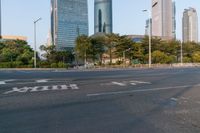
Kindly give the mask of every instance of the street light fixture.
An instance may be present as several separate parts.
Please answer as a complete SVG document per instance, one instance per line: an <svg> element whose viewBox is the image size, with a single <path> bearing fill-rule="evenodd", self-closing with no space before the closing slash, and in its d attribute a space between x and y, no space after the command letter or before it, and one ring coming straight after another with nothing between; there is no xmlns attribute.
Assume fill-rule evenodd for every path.
<svg viewBox="0 0 200 133"><path fill-rule="evenodd" d="M152 35L151 31L152 32L151 28L152 30L151 26L152 27L151 23L152 19L151 21L152 17L151 16L152 12L152 8L154 8L158 3L159 2L155 2L151 7L151 10L143 10L143 12L148 12L149 16L149 68L151 68L152 61L151 56L151 51L152 53L151 48L151 42L152 44L151 38L151 33Z"/></svg>
<svg viewBox="0 0 200 133"><path fill-rule="evenodd" d="M151 63L152 65L151 61L152 63L151 54L151 12L148 10L143 10L143 12L148 12L149 16L149 68L151 68Z"/></svg>
<svg viewBox="0 0 200 133"><path fill-rule="evenodd" d="M34 21L34 68L37 68L37 63L36 50L36 23L42 19L43 18L40 18Z"/></svg>

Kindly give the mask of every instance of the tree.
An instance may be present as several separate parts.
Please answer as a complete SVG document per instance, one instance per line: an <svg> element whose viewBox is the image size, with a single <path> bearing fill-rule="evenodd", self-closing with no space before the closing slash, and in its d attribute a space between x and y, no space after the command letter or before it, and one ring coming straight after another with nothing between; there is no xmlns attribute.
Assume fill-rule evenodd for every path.
<svg viewBox="0 0 200 133"><path fill-rule="evenodd" d="M144 50L145 52L144 48L143 48L141 43L133 43L132 46L132 50L131 51L132 57L134 60L138 60L140 62L145 63L145 55Z"/></svg>
<svg viewBox="0 0 200 133"><path fill-rule="evenodd" d="M93 62L97 59L100 63L101 65L102 61L102 56L104 52L105 54L105 37L101 36L96 36L98 37L92 37L90 38L91 46L91 53Z"/></svg>
<svg viewBox="0 0 200 133"><path fill-rule="evenodd" d="M40 47L41 51L45 51L44 52L42 55L45 59L45 63L44 60L41 64L42 66L42 64L46 66L50 66L50 65L54 67L57 66L62 66L58 64L61 64L62 61L63 64L68 63L72 63L72 62L74 59L74 54L73 56L72 51L66 51L68 50L61 51L57 51L55 46L54 45L48 46L43 45L41 46ZM57 65L54 65L55 63ZM51 65L52 63L53 65Z"/></svg>
<svg viewBox="0 0 200 133"><path fill-rule="evenodd" d="M113 57L112 52L114 52L114 49L117 44L119 41L120 36L117 34L107 34L105 38L106 39L105 42L105 46L107 50L106 50L108 54L109 52L110 62L110 66L112 63L112 55Z"/></svg>
<svg viewBox="0 0 200 133"><path fill-rule="evenodd" d="M22 67L20 66L27 67L32 66L32 62L31 61L33 56L33 52L32 48L28 45L26 41L18 40L12 40L10 41L1 42L0 45L0 65L3 64L11 64L6 66L9 67Z"/></svg>
<svg viewBox="0 0 200 133"><path fill-rule="evenodd" d="M162 64L167 63L167 55L163 52L156 50L158 51L154 51L152 54L152 62L155 63L161 63Z"/></svg>
<svg viewBox="0 0 200 133"><path fill-rule="evenodd" d="M90 38L85 35L82 35L80 36L76 39L76 44L75 49L76 55L78 55L82 60L83 58L86 62L88 60L86 59L90 57L91 48L90 50L91 47Z"/></svg>
<svg viewBox="0 0 200 133"><path fill-rule="evenodd" d="M200 63L200 51L197 51L193 53L192 56L192 61L195 63Z"/></svg>

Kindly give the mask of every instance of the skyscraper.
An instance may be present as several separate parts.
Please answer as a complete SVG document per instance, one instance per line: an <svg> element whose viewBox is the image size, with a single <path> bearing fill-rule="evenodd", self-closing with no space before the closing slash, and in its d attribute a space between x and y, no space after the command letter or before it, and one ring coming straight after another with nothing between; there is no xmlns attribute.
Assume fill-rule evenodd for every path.
<svg viewBox="0 0 200 133"><path fill-rule="evenodd" d="M95 17L94 15L94 25L95 23L94 32L96 33L100 32L107 33L112 33L113 28L112 25L113 27L112 20L112 0L95 0L94 13Z"/></svg>
<svg viewBox="0 0 200 133"><path fill-rule="evenodd" d="M194 42L198 42L198 18L196 9L192 8L188 8L190 9L185 9L183 13L182 24L183 28L182 26L183 39L183 42L194 41Z"/></svg>
<svg viewBox="0 0 200 133"><path fill-rule="evenodd" d="M173 20L172 25L172 36L175 40L176 38L176 3L177 2L173 1L172 6L172 22Z"/></svg>
<svg viewBox="0 0 200 133"><path fill-rule="evenodd" d="M155 36L165 37L171 39L173 38L172 31L172 0L152 0L152 35Z"/></svg>
<svg viewBox="0 0 200 133"><path fill-rule="evenodd" d="M76 38L80 35L88 35L88 5L87 0L51 0L51 26L52 42L56 47L56 49L60 51L61 50L71 49L75 47L75 42Z"/></svg>

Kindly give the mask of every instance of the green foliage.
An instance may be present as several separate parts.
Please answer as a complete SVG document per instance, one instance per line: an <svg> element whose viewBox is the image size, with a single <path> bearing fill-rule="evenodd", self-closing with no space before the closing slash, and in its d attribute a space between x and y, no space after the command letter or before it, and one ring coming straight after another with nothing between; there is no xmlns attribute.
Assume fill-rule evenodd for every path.
<svg viewBox="0 0 200 133"><path fill-rule="evenodd" d="M156 50L158 51L154 51L152 54L152 62L154 63L158 63L162 64L166 63L167 57L167 55L163 52Z"/></svg>
<svg viewBox="0 0 200 133"><path fill-rule="evenodd" d="M42 51L45 53L41 55L45 58L45 62L41 63L41 66L44 63L45 66L52 66L49 64L53 64L53 67L55 67L54 63L60 63L58 62L67 63L72 63L73 59L74 61L74 56L72 52L73 51L66 51L68 50L61 51L57 51L55 46L53 45L49 46L45 46L44 45L40 46L41 51Z"/></svg>
<svg viewBox="0 0 200 133"><path fill-rule="evenodd" d="M193 53L192 56L192 61L196 63L200 63L200 51L197 51Z"/></svg>
<svg viewBox="0 0 200 133"><path fill-rule="evenodd" d="M7 68L30 67L32 66L31 62L33 57L33 51L29 45L28 45L26 41L18 40L13 40L11 41L5 41L0 43L0 67L3 68Z"/></svg>

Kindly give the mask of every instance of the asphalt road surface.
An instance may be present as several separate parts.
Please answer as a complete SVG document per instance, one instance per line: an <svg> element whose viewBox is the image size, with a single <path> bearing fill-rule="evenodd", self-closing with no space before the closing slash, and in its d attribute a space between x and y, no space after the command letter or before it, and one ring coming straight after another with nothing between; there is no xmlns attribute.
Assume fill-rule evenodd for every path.
<svg viewBox="0 0 200 133"><path fill-rule="evenodd" d="M143 69L115 70L83 71L0 71L0 133L200 133L200 68L186 68L174 69Z"/></svg>

